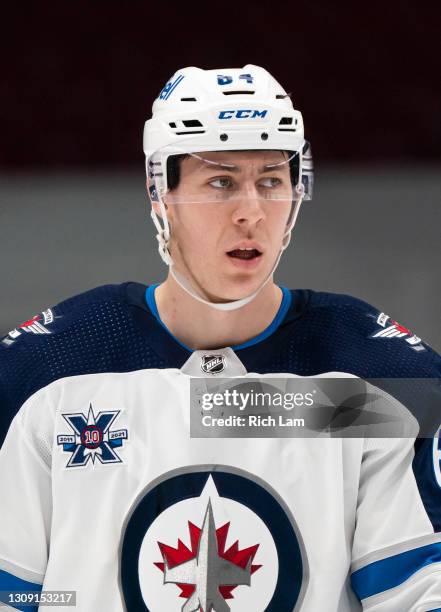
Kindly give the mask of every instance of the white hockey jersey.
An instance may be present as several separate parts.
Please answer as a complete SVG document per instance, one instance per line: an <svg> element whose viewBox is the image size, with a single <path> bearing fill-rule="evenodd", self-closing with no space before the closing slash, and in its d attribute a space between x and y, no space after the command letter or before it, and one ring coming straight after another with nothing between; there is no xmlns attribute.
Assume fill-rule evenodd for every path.
<svg viewBox="0 0 441 612"><path fill-rule="evenodd" d="M73 591L78 612L180 612L323 612L423 612L441 610L441 535L436 528L436 490L430 498L415 475L414 438L232 438L191 436L190 385L195 375L211 377L217 360L207 363L207 352L193 351L178 368L163 364L123 371L70 372L36 388L20 405L0 452L0 589L4 601L7 593ZM233 364L222 375L242 375L243 380L270 377L275 371L296 379L297 374L282 367L250 369L248 347L214 351L220 362ZM57 362L49 355L58 340L54 334L46 366L55 371L65 357L66 340L57 348ZM439 461L438 436L431 442L430 469L433 478ZM11 609L37 610L17 600L8 599ZM107 359L114 349L108 342L96 359ZM19 347L20 337L5 349L12 356ZM79 334L68 333L72 352ZM321 371L321 375L342 376L331 369ZM168 342L160 324L161 346ZM284 345L279 335L277 359ZM148 341L160 351L152 333ZM135 341L126 346L138 351ZM52 609L70 609L56 604Z"/></svg>
<svg viewBox="0 0 441 612"><path fill-rule="evenodd" d="M54 382L29 399L16 416L0 454L0 485L2 489L0 551L7 570L27 582L41 584L44 591L75 591L77 611L148 610L152 612L205 611L351 611L361 609L354 592L360 593L365 610L383 612L422 611L436 608L441 600L441 563L432 563L438 558L441 536L435 534L420 498L412 469L413 439L239 439L190 438L189 375L173 369L71 377ZM426 558L425 569L414 582L413 556ZM191 359L203 359L195 352Z"/></svg>

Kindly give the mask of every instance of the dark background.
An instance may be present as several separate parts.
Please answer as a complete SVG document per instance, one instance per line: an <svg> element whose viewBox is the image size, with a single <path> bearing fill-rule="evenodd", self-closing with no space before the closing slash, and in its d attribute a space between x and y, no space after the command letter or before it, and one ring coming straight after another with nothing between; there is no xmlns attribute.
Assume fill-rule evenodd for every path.
<svg viewBox="0 0 441 612"><path fill-rule="evenodd" d="M25 3L2 14L1 43L3 61L1 97L1 136L0 165L11 168L50 167L136 166L141 161L140 130L160 89L179 66L193 65L205 68L239 67L249 62L265 66L292 94L295 106L302 110L317 159L349 162L381 159L406 160L439 160L441 155L441 81L439 72L441 3L410 0L365 3L333 2L322 0L294 0L290 2L211 3L167 2L159 10L157 2L108 3L66 2Z"/></svg>
<svg viewBox="0 0 441 612"><path fill-rule="evenodd" d="M26 3L2 9L0 103L0 287L0 333L53 302L96 285L130 278L147 282L160 280L166 272L155 253L155 242L145 209L142 129L155 97L177 68L190 65L206 68L239 67L249 62L265 66L291 93L295 107L303 111L307 137L312 143L317 175L315 201L305 204L290 251L285 255L277 277L280 283L350 293L372 302L441 348L439 267L441 134L441 83L439 65L440 4L436 2L371 2L367 4L307 0L287 3L163 3L144 2L116 3Z"/></svg>

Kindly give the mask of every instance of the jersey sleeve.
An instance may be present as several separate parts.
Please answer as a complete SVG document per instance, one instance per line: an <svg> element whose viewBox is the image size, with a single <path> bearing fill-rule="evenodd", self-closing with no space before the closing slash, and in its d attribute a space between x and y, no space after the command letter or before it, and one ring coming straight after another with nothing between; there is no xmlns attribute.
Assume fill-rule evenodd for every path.
<svg viewBox="0 0 441 612"><path fill-rule="evenodd" d="M435 532L422 501L412 468L414 450L412 438L377 439L366 439L361 469L355 533L353 542L351 576L352 587L362 604L364 610L371 612L424 612L441 608L441 534Z"/></svg>
<svg viewBox="0 0 441 612"><path fill-rule="evenodd" d="M124 359L118 345L119 336L115 331L128 325L124 299L124 285L106 285L69 298L33 316L27 321L18 325L0 340L0 447L15 415L27 399L44 387L61 378L82 373L122 370L125 364L117 361Z"/></svg>
<svg viewBox="0 0 441 612"><path fill-rule="evenodd" d="M348 371L373 382L404 405L418 421L420 431L414 445L414 456L412 466L420 497L435 532L441 532L441 356L425 341L390 316L365 302L352 298L341 298L344 303L344 317L348 322L347 342L358 351L351 349L346 342L340 351L352 362L339 364L342 368L349 366Z"/></svg>
<svg viewBox="0 0 441 612"><path fill-rule="evenodd" d="M48 557L52 508L50 453L48 440L49 418L43 419L35 413L35 404L42 405L46 399L42 392L27 401L12 422L4 443L0 451L0 489L1 493L0 550L0 591L4 600L10 591L40 591L44 580ZM33 610L28 604L25 608L19 604L11 605L14 609Z"/></svg>

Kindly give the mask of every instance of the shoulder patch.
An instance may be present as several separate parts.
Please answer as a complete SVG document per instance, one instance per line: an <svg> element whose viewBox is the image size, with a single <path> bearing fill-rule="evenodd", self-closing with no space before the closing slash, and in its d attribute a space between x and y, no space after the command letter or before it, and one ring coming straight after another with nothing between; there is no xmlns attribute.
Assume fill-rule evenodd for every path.
<svg viewBox="0 0 441 612"><path fill-rule="evenodd" d="M3 346L9 347L16 343L25 333L37 335L48 335L52 333L50 328L54 322L55 318L62 318L59 316L55 316L53 309L48 308L12 330L0 341Z"/></svg>
<svg viewBox="0 0 441 612"><path fill-rule="evenodd" d="M9 347L13 346L19 340L30 334L32 336L49 336L65 330L88 310L99 304L110 303L123 303L125 300L125 292L126 286L130 283L125 283L121 285L104 285L66 299L54 306L45 310L13 329L4 337L0 339L0 348Z"/></svg>
<svg viewBox="0 0 441 612"><path fill-rule="evenodd" d="M116 451L128 437L127 429L113 430L111 426L120 414L121 410L105 410L95 414L91 403L87 414L81 413L75 413L61 414L71 428L71 432L57 435L57 444L62 446L64 452L70 453L70 457L66 467L82 467L88 465L89 459L94 466L96 458L101 464L122 463L122 459Z"/></svg>
<svg viewBox="0 0 441 612"><path fill-rule="evenodd" d="M408 329L389 317L386 313L381 313L376 317L373 315L367 315L376 319L377 328L370 336L370 338L377 339L403 339L414 351L418 352L425 351L426 349L422 342L422 339L415 335Z"/></svg>

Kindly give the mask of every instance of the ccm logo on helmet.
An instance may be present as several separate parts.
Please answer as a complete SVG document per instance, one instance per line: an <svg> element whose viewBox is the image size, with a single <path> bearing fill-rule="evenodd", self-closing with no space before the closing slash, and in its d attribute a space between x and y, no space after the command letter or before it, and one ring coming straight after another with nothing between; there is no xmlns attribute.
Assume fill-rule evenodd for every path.
<svg viewBox="0 0 441 612"><path fill-rule="evenodd" d="M226 110L224 111L220 111L218 118L221 119L230 119L234 118L239 119L250 118L254 119L255 118L264 118L269 110L261 110L263 111L255 110Z"/></svg>

